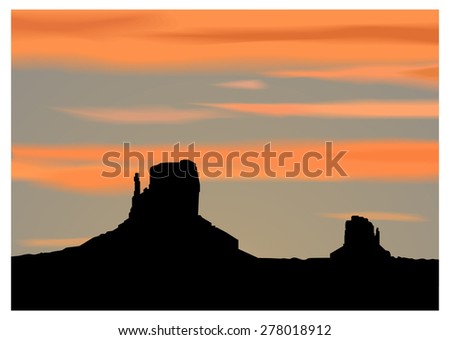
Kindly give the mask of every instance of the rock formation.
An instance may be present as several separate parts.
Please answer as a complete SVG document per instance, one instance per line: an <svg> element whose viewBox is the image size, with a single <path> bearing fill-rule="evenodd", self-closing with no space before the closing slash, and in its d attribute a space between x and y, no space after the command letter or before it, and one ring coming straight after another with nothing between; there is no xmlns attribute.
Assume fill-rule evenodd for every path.
<svg viewBox="0 0 450 340"><path fill-rule="evenodd" d="M129 217L115 229L93 238L80 246L49 253L12 257L12 310L212 310L225 309L238 310L261 309L265 310L384 309L418 309L425 310L438 308L438 260L394 259L380 244L380 234L367 219L355 216L345 223L345 245L331 254L331 259L278 259L258 258L240 250L238 240L198 215L200 184L195 163L186 160L178 163L161 163L150 168L150 185L142 191L139 174L134 175L134 193Z"/></svg>
<svg viewBox="0 0 450 340"><path fill-rule="evenodd" d="M344 261L363 261L387 259L391 256L389 251L386 251L380 244L380 232L377 227L375 233L373 224L366 218L358 216L352 216L350 220L346 221L345 228L344 245L330 254L330 258L332 259Z"/></svg>

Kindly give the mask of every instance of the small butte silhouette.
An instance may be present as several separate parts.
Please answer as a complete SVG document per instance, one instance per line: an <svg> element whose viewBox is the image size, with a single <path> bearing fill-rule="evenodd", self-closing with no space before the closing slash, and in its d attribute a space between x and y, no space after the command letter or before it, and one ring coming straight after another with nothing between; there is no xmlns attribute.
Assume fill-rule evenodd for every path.
<svg viewBox="0 0 450 340"><path fill-rule="evenodd" d="M353 216L345 224L344 245L330 254L330 258L300 259L280 259L258 258L241 250L237 239L215 226L198 214L200 186L196 165L187 159L174 163L161 163L150 168L150 185L142 191L138 173L134 178L134 193L129 217L114 230L93 238L81 245L54 252L12 257L12 310L438 310L438 260L395 258L380 245L380 232L365 217Z"/></svg>

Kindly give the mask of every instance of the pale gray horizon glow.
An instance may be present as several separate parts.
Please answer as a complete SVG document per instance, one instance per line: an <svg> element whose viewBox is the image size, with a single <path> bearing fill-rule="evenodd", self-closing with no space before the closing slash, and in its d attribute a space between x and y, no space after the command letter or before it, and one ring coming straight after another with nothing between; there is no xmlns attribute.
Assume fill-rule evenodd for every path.
<svg viewBox="0 0 450 340"><path fill-rule="evenodd" d="M322 218L322 213L338 213L348 211L375 211L408 213L422 215L427 220L415 223L395 221L372 221L381 231L383 246L395 256L418 258L438 258L438 182L415 183L337 182L333 183L268 181L262 182L221 182L201 181L200 214L218 227L238 238L241 249L259 257L292 258L328 257L329 253L341 246L343 241L345 220ZM19 240L30 239L93 237L114 229L128 217L133 187L131 178L129 194L113 195L97 195L69 194L59 191L36 186L23 182L13 182L12 210L13 226L13 255L60 249L56 247L39 249L23 247Z"/></svg>

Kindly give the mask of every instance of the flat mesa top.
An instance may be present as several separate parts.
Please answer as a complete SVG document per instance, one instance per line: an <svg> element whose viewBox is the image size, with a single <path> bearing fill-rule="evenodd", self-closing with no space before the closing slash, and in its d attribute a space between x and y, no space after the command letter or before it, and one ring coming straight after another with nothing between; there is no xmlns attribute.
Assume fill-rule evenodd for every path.
<svg viewBox="0 0 450 340"><path fill-rule="evenodd" d="M170 162L162 163L155 165L150 168L150 175L151 179L165 179L169 178L174 179L198 179L198 175L197 168L195 163L189 160L183 160L179 162Z"/></svg>

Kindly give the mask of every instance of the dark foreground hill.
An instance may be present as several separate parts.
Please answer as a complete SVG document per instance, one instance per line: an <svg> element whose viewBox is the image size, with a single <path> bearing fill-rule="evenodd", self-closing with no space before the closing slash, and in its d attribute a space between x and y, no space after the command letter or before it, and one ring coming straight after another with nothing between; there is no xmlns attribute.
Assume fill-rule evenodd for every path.
<svg viewBox="0 0 450 340"><path fill-rule="evenodd" d="M200 187L195 164L188 161L177 163L164 163L150 168L151 185L141 193L139 177L135 176L135 191L129 218L114 230L94 238L82 245L50 253L12 257L12 310L222 310L226 309L239 310L432 310L438 309L438 261L394 258L379 243L379 233L367 219L354 216L346 224L344 246L330 254L330 258L301 260L297 259L267 259L257 258L239 249L237 240L198 215L198 199Z"/></svg>

